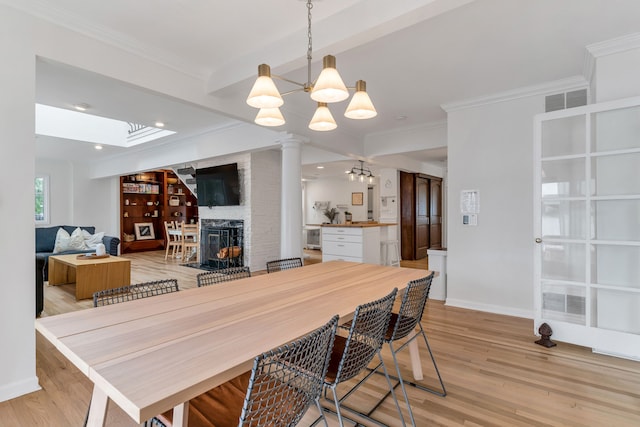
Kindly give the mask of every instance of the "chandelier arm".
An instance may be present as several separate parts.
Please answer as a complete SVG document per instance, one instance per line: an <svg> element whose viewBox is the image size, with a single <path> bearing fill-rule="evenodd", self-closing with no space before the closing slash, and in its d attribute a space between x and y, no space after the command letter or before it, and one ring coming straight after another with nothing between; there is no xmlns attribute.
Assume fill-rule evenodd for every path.
<svg viewBox="0 0 640 427"><path fill-rule="evenodd" d="M306 90L303 88L299 88L301 89L294 89L286 92L282 92L281 95L281 96L285 96L290 94L300 92Z"/></svg>
<svg viewBox="0 0 640 427"><path fill-rule="evenodd" d="M305 83L300 83L289 79L279 75L271 74L271 77L274 78L294 84L298 86L300 86L304 89L306 85Z"/></svg>

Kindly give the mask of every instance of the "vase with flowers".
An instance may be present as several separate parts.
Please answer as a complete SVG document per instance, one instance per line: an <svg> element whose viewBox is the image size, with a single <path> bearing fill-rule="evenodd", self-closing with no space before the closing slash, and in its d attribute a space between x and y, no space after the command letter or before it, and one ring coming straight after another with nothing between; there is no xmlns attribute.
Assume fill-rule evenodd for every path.
<svg viewBox="0 0 640 427"><path fill-rule="evenodd" d="M336 220L339 213L339 212L336 208L332 208L330 209L328 208L323 211L324 215L328 218L330 223L334 223L334 220Z"/></svg>

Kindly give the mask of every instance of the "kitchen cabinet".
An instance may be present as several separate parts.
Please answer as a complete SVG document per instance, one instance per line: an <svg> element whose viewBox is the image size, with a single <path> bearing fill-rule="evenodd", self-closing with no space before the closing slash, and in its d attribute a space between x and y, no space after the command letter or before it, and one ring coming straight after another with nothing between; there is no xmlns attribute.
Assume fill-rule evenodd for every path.
<svg viewBox="0 0 640 427"><path fill-rule="evenodd" d="M361 224L355 223L353 224L328 224L322 225L322 242L323 262L333 260L341 260L377 264L381 264L380 249L380 241L386 239L388 227L396 225L394 224L364 223Z"/></svg>

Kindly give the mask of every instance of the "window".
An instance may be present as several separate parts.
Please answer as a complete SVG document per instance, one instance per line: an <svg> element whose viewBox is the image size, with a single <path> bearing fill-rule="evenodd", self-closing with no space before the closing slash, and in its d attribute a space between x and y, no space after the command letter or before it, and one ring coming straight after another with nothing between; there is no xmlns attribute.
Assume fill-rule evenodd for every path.
<svg viewBox="0 0 640 427"><path fill-rule="evenodd" d="M49 180L48 176L40 175L35 176L35 224L49 224Z"/></svg>

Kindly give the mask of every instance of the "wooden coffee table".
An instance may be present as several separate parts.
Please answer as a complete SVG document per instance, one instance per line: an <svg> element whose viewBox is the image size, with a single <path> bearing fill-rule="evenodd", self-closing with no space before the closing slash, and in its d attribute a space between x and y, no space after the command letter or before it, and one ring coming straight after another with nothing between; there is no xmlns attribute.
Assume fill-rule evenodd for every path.
<svg viewBox="0 0 640 427"><path fill-rule="evenodd" d="M102 258L78 258L78 253L69 255L55 255L49 257L49 285L55 285L75 283L76 295L76 300L91 298L96 291L114 288L130 284L131 263L129 259L113 256Z"/></svg>

